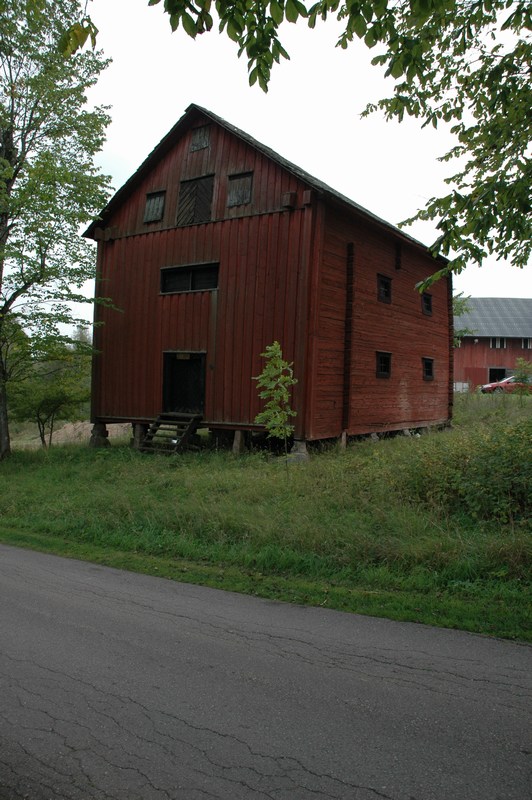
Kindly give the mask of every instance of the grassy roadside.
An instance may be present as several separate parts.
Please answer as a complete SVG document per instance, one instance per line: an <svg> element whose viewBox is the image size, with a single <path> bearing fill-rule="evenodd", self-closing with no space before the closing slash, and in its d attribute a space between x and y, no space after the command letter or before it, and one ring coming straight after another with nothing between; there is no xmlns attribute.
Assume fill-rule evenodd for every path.
<svg viewBox="0 0 532 800"><path fill-rule="evenodd" d="M0 541L154 575L279 599L532 641L530 602L532 438L531 405L516 398L479 398L463 399L454 431L420 437L356 443L343 454L334 449L314 455L308 464L291 465L288 481L283 464L256 453L236 459L229 454L212 452L168 458L142 456L123 446L97 452L84 447L55 447L49 452L22 452L0 465Z"/></svg>

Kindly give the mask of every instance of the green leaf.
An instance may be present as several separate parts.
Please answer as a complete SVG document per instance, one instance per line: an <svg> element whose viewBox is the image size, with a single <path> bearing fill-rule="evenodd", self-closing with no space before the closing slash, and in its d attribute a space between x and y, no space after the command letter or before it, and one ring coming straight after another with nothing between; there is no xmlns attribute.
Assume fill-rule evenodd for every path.
<svg viewBox="0 0 532 800"><path fill-rule="evenodd" d="M294 0L286 0L285 12L286 20L294 24L297 20L299 15L298 9Z"/></svg>
<svg viewBox="0 0 532 800"><path fill-rule="evenodd" d="M197 27L196 21L187 12L183 12L182 17L182 21L183 27L186 33L192 38L196 38L197 32L198 32Z"/></svg>
<svg viewBox="0 0 532 800"><path fill-rule="evenodd" d="M241 34L240 30L236 28L232 20L229 20L227 27L227 33L230 39L238 43L240 42L241 38ZM249 54L249 49L248 52Z"/></svg>
<svg viewBox="0 0 532 800"><path fill-rule="evenodd" d="M376 39L374 29L370 28L367 32L364 38L365 43L368 48L372 48L376 43Z"/></svg>
<svg viewBox="0 0 532 800"><path fill-rule="evenodd" d="M359 38L363 38L365 36L367 29L367 24L365 19L362 14L358 14L357 16L351 19L351 24L354 31Z"/></svg>
<svg viewBox="0 0 532 800"><path fill-rule="evenodd" d="M281 24L284 18L284 12L280 4L275 0L271 0L270 5L270 14L272 18L277 25Z"/></svg>

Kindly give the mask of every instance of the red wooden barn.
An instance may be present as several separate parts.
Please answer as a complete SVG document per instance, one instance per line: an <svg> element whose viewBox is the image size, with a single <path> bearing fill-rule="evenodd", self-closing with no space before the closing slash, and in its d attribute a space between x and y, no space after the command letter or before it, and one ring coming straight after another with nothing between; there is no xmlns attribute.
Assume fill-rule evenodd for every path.
<svg viewBox="0 0 532 800"><path fill-rule="evenodd" d="M98 241L98 294L111 298L120 311L99 306L95 334L92 416L96 433L105 435L105 423L131 421L138 442L160 413L195 415L202 425L217 431L259 431L254 421L262 406L252 377L261 373L263 349L277 339L298 380L293 393L296 442L444 424L450 419L452 402L452 318L450 278L439 281L421 296L414 285L439 268L427 248L289 162L242 131L208 111L193 104L119 191L84 234Z"/></svg>
<svg viewBox="0 0 532 800"><path fill-rule="evenodd" d="M457 390L474 390L477 386L506 378L515 372L517 358L532 361L532 298L467 298L468 311L454 319L456 330L463 330L467 332L460 340L460 346L455 352L455 378Z"/></svg>

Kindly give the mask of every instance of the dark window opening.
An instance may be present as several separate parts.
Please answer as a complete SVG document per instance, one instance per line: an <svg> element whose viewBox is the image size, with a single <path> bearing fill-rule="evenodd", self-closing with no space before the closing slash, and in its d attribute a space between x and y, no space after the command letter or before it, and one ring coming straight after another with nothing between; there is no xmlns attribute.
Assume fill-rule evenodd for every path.
<svg viewBox="0 0 532 800"><path fill-rule="evenodd" d="M161 220L163 218L166 192L164 191L157 191L159 192L148 193L146 196L146 203L143 221L144 223L148 223Z"/></svg>
<svg viewBox="0 0 532 800"><path fill-rule="evenodd" d="M391 364L392 354L388 352L384 352L376 351L376 377L381 378L389 378L391 375Z"/></svg>
<svg viewBox="0 0 532 800"><path fill-rule="evenodd" d="M180 187L176 225L181 226L197 223L207 222L211 220L211 211L214 182L214 176L210 176L181 182Z"/></svg>
<svg viewBox="0 0 532 800"><path fill-rule="evenodd" d="M228 181L228 195L227 204L229 207L249 204L252 198L252 186L253 172L229 176Z"/></svg>
<svg viewBox="0 0 532 800"><path fill-rule="evenodd" d="M392 297L392 281L389 277L379 274L377 277L377 296L379 301L390 304Z"/></svg>
<svg viewBox="0 0 532 800"><path fill-rule="evenodd" d="M425 315L432 315L432 295L428 293L424 292L421 297L422 306L422 310Z"/></svg>
<svg viewBox="0 0 532 800"><path fill-rule="evenodd" d="M210 126L204 126L193 129L191 132L191 136L190 151L193 152L209 147L210 141Z"/></svg>
<svg viewBox="0 0 532 800"><path fill-rule="evenodd" d="M423 379L428 381L434 380L434 359L430 358L422 358L423 372Z"/></svg>
<svg viewBox="0 0 532 800"><path fill-rule="evenodd" d="M532 349L532 347L531 342L532 342L531 338L522 338L522 349Z"/></svg>
<svg viewBox="0 0 532 800"><path fill-rule="evenodd" d="M218 264L202 264L200 265L192 265L173 267L161 268L161 294L214 290L218 287Z"/></svg>
<svg viewBox="0 0 532 800"><path fill-rule="evenodd" d="M504 337L494 337L490 338L490 348L493 349L505 349L506 347L506 341Z"/></svg>

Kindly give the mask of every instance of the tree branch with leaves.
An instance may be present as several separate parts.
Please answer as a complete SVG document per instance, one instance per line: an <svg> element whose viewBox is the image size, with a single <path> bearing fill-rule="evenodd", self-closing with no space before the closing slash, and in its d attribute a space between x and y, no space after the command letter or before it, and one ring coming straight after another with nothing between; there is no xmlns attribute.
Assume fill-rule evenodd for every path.
<svg viewBox="0 0 532 800"><path fill-rule="evenodd" d="M88 300L82 292L84 282L95 277L95 256L93 247L79 237L79 227L92 219L105 203L110 181L95 168L94 156L101 148L108 119L106 108L88 108L85 95L107 63L99 53L86 49L68 57L58 51L58 43L71 24L82 12L77 0L0 0L0 459L9 454L8 383L14 384L6 354L12 330L16 325L27 335L33 354L47 348L51 338L62 339L59 326L75 324L70 303Z"/></svg>
<svg viewBox="0 0 532 800"><path fill-rule="evenodd" d="M274 64L290 57L281 40L282 24L304 22L312 28L333 16L344 25L337 44L345 49L358 40L377 52L372 63L395 81L393 95L365 108L364 115L381 109L388 119L418 118L422 125L449 125L458 143L440 158L458 165L448 178L449 192L433 199L404 225L418 220L435 221L438 233L431 252L451 258L448 266L435 272L423 286L449 272L459 273L471 263L481 265L491 254L521 268L529 264L532 245L531 163L532 119L532 3L528 0L338 0L320 0L314 3L297 0L262 0L252 3L242 0L149 0L150 7L162 4L173 31L182 28L192 39L217 27L236 43L239 56L246 56L250 84L267 91ZM86 12L83 23L85 39L89 37Z"/></svg>

